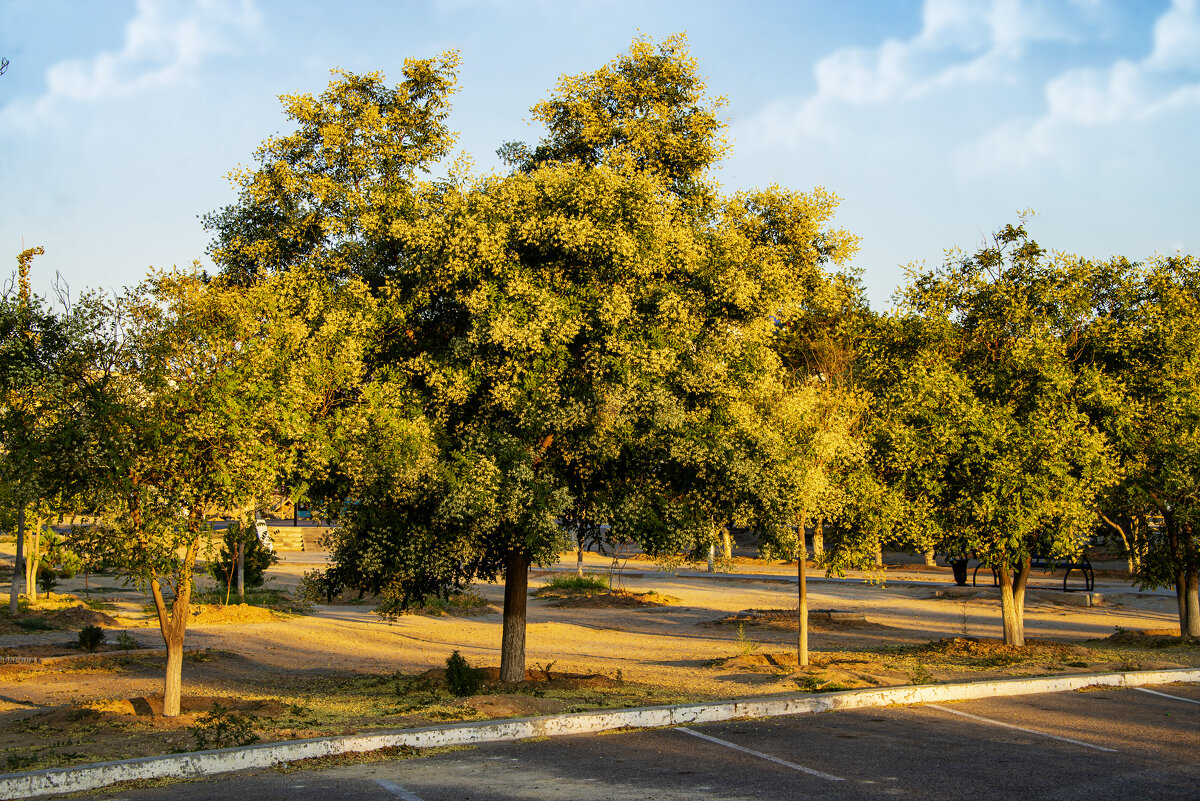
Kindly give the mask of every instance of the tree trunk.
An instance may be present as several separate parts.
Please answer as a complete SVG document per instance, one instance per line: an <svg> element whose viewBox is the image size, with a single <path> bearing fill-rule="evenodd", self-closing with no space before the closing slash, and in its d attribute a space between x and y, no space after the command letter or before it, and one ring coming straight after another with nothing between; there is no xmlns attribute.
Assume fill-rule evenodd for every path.
<svg viewBox="0 0 1200 801"><path fill-rule="evenodd" d="M244 579L245 571L245 550L246 546L244 542L239 541L237 544L237 587L239 597L244 600L245 590L245 583Z"/></svg>
<svg viewBox="0 0 1200 801"><path fill-rule="evenodd" d="M175 576L175 595L169 613L162 592L161 585L157 577L151 579L150 587L167 653L164 681L163 717L179 716L181 703L183 649L189 609L193 570L199 543L198 534L188 546L183 562Z"/></svg>
<svg viewBox="0 0 1200 801"><path fill-rule="evenodd" d="M1186 590L1186 576L1184 571L1181 570L1177 572L1175 579L1175 586L1178 618L1180 623L1181 636L1186 636L1188 624L1188 616Z"/></svg>
<svg viewBox="0 0 1200 801"><path fill-rule="evenodd" d="M813 536L813 557L815 562L820 563L824 556L823 522L823 518L818 518L814 527Z"/></svg>
<svg viewBox="0 0 1200 801"><path fill-rule="evenodd" d="M1191 638L1200 638L1200 579L1196 566L1189 566L1186 571L1185 600L1186 616L1186 628L1181 624L1181 633Z"/></svg>
<svg viewBox="0 0 1200 801"><path fill-rule="evenodd" d="M1030 559L1026 556L1014 571L1006 561L1001 560L998 569L1001 593L1001 608L1004 638L1005 644L1020 647L1025 645L1023 625L1024 599L1029 570Z"/></svg>
<svg viewBox="0 0 1200 801"><path fill-rule="evenodd" d="M23 505L18 511L16 549L10 593L10 615L15 618L19 611L19 597L22 577L24 577L24 545L25 511ZM28 586L25 591L28 592Z"/></svg>
<svg viewBox="0 0 1200 801"><path fill-rule="evenodd" d="M577 563L576 572L578 577L582 578L584 573L583 565L584 563L584 549L583 538L578 530L573 534L577 558Z"/></svg>
<svg viewBox="0 0 1200 801"><path fill-rule="evenodd" d="M808 640L809 627L806 576L807 549L802 543L798 556L798 625L797 658L799 667L809 665Z"/></svg>
<svg viewBox="0 0 1200 801"><path fill-rule="evenodd" d="M26 595L30 602L31 607L37 603L37 588L38 570L40 562L40 530L42 518L35 516L31 532L29 526L23 527L29 532L24 555L25 589Z"/></svg>
<svg viewBox="0 0 1200 801"><path fill-rule="evenodd" d="M875 566L878 568L882 568L884 563L883 560L883 555L882 542L878 542L876 545L875 558Z"/></svg>
<svg viewBox="0 0 1200 801"><path fill-rule="evenodd" d="M525 553L511 552L506 556L505 571L505 588L502 635L500 681L508 683L525 680L525 651L529 561Z"/></svg>
<svg viewBox="0 0 1200 801"><path fill-rule="evenodd" d="M936 566L936 558L935 551L931 550L923 551L924 565L927 566L932 567Z"/></svg>
<svg viewBox="0 0 1200 801"><path fill-rule="evenodd" d="M723 558L728 563L732 558L732 546L730 533L728 527L722 527L721 531Z"/></svg>
<svg viewBox="0 0 1200 801"><path fill-rule="evenodd" d="M710 544L707 554L707 573L715 573L715 545Z"/></svg>

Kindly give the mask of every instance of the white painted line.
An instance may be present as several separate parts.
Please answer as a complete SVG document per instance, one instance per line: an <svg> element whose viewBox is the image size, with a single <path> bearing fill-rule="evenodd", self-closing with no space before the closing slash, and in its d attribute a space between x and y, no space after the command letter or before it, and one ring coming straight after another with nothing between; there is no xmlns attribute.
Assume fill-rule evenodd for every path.
<svg viewBox="0 0 1200 801"><path fill-rule="evenodd" d="M830 781L845 781L842 778L785 760L698 732L686 727L678 727L676 730L713 743L769 761L798 771L816 777Z"/></svg>
<svg viewBox="0 0 1200 801"><path fill-rule="evenodd" d="M1081 741L1015 725L983 717L937 705L930 704L925 707L943 711L955 715L996 726L1012 729L1053 739L1105 752L1116 752L1116 749L1109 748Z"/></svg>
<svg viewBox="0 0 1200 801"><path fill-rule="evenodd" d="M403 801L423 801L420 797L400 786L386 779L375 779L374 781L383 788L391 792Z"/></svg>
<svg viewBox="0 0 1200 801"><path fill-rule="evenodd" d="M1191 699L1155 691L1140 687L1135 687L1134 689L1150 694L1169 699L1196 704L1200 704L1200 700Z"/></svg>

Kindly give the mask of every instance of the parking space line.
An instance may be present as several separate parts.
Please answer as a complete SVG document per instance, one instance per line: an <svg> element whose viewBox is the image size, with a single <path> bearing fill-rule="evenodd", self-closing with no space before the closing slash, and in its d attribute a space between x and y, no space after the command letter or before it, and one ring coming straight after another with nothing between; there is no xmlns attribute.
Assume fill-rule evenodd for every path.
<svg viewBox="0 0 1200 801"><path fill-rule="evenodd" d="M1135 687L1134 689L1150 694L1169 699L1196 704L1200 704L1200 700L1191 699L1183 697L1168 694L1141 687Z"/></svg>
<svg viewBox="0 0 1200 801"><path fill-rule="evenodd" d="M830 781L844 781L843 778L826 773L757 751L714 737L695 731L686 727L677 727L676 730L707 741L775 763L812 776Z"/></svg>
<svg viewBox="0 0 1200 801"><path fill-rule="evenodd" d="M423 801L420 797L400 786L386 779L374 779L375 783L391 792L403 801Z"/></svg>
<svg viewBox="0 0 1200 801"><path fill-rule="evenodd" d="M927 704L926 707L996 726L1012 729L1101 751L1115 753L1116 749L1109 748L1090 743L1019 726L933 704Z"/></svg>

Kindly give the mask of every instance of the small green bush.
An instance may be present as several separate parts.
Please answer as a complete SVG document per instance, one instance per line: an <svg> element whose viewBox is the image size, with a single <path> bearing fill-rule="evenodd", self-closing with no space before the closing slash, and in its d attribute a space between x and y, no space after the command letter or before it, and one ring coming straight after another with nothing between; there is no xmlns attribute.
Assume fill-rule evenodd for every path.
<svg viewBox="0 0 1200 801"><path fill-rule="evenodd" d="M573 574L567 575L556 575L539 589L539 594L553 591L561 591L582 593L587 592L609 592L609 581L603 576L589 573L582 576Z"/></svg>
<svg viewBox="0 0 1200 801"><path fill-rule="evenodd" d="M211 711L192 726L188 727L196 742L197 750L243 746L256 742L260 738L253 731L254 717L246 715L241 715L224 707L218 703L214 703Z"/></svg>
<svg viewBox="0 0 1200 801"><path fill-rule="evenodd" d="M38 566L37 579L37 583L40 590L44 593L49 593L57 586L58 580L58 576L56 572L44 564Z"/></svg>
<svg viewBox="0 0 1200 801"><path fill-rule="evenodd" d="M18 626L29 631L48 631L56 628L51 622L44 618L38 617L28 618L15 620L14 623Z"/></svg>
<svg viewBox="0 0 1200 801"><path fill-rule="evenodd" d="M137 640L126 631L122 631L117 636L115 646L121 650L135 650L141 647Z"/></svg>
<svg viewBox="0 0 1200 801"><path fill-rule="evenodd" d="M481 671L471 667L467 661L456 649L447 660L446 679L450 692L457 697L471 696L477 693L482 684L483 678Z"/></svg>
<svg viewBox="0 0 1200 801"><path fill-rule="evenodd" d="M89 625L83 628L78 634L78 643L80 648L89 652L95 652L105 643L106 639L105 632L99 626Z"/></svg>

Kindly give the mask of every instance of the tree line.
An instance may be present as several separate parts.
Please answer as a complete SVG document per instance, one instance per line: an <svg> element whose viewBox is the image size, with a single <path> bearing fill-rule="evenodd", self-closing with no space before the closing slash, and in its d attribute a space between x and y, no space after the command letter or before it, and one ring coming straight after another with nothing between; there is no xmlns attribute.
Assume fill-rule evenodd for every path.
<svg viewBox="0 0 1200 801"><path fill-rule="evenodd" d="M0 298L0 524L31 549L50 514L86 511L90 522L72 529L71 548L94 562L117 565L152 594L167 652L164 714L178 714L182 650L194 570L211 508L252 510L279 485L305 495L332 528L330 566L309 582L319 594L355 588L377 594L383 615L480 580L504 580L501 680L523 680L528 568L557 558L571 532L584 541L632 542L666 563L699 558L733 526L754 529L766 554L797 560L801 589L799 651L806 662L805 565L809 536L818 565L831 573L872 563L883 541L956 556L972 553L998 572L1005 642L1023 645L1023 598L1032 556L1070 556L1105 526L1122 539L1140 585L1176 588L1183 636L1200 636L1195 520L1200 482L1199 396L1200 275L1191 256L1097 262L1044 251L1021 224L1006 226L974 253L951 251L940 268L913 271L887 314L869 310L852 258L858 239L832 224L838 198L823 189L725 191L712 173L728 150L718 99L710 96L681 35L657 42L644 37L597 71L563 78L531 112L546 132L538 143L502 143L500 173L475 174L447 125L459 55L405 61L402 82L390 87L382 75L336 72L324 93L282 98L292 133L266 139L251 166L233 173L237 199L205 218L216 275L194 268L153 273L134 290L47 301L27 289L32 250L20 254L19 282Z"/></svg>

